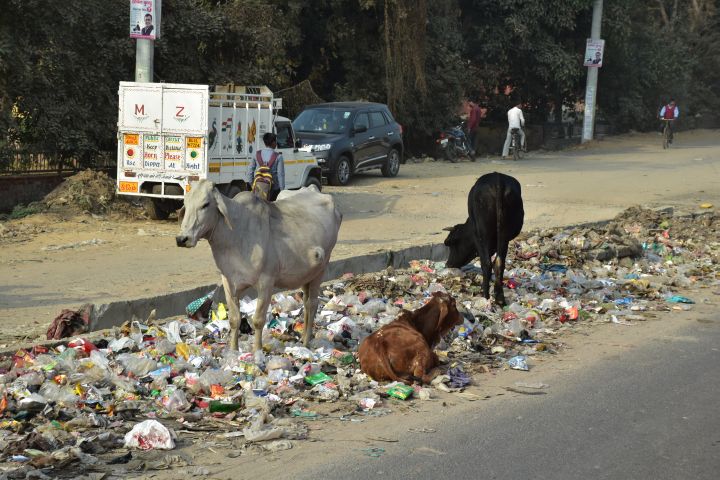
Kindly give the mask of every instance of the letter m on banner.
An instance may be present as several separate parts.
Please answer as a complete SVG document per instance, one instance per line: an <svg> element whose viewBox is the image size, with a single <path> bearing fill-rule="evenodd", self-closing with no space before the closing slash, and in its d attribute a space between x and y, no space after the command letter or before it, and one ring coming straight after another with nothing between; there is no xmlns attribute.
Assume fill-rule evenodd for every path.
<svg viewBox="0 0 720 480"><path fill-rule="evenodd" d="M144 104L138 105L139 104L135 104L135 115L145 115L144 108Z"/></svg>

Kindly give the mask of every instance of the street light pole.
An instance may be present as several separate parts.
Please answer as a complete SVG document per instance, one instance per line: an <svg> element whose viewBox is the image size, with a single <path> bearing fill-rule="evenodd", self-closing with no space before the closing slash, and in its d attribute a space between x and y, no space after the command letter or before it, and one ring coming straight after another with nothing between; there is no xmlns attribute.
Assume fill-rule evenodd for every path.
<svg viewBox="0 0 720 480"><path fill-rule="evenodd" d="M582 143L585 143L593 139L598 76L599 68L592 67L588 67L585 100L584 120L582 138ZM600 40L603 0L594 0L591 33L591 40Z"/></svg>

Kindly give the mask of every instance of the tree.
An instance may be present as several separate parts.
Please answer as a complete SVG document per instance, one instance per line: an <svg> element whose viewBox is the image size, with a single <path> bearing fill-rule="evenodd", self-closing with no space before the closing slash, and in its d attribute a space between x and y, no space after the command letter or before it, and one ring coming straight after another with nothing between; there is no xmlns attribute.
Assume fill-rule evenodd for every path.
<svg viewBox="0 0 720 480"><path fill-rule="evenodd" d="M463 31L467 47L466 54L478 71L478 78L469 87L471 96L484 98L491 108L495 107L496 118L501 119L509 103L508 94L512 92L538 113L537 118L544 118L549 102L560 103L565 99L577 98L585 72L582 66L582 56L590 22L591 0L537 0L517 1L495 0L463 0L461 4Z"/></svg>
<svg viewBox="0 0 720 480"><path fill-rule="evenodd" d="M655 128L659 107L673 96L680 104L684 124L692 126L696 115L712 116L720 105L720 53L716 47L720 42L720 32L717 14L717 2L698 0L683 2L658 0L652 3L638 0L631 0L621 3L613 3L606 11L606 59L600 77L598 103L604 114L619 130Z"/></svg>
<svg viewBox="0 0 720 480"><path fill-rule="evenodd" d="M85 2L82 9L69 7L67 3L35 0L4 0L0 46L0 67L4 81L1 86L3 133L6 142L31 146L40 151L57 153L61 159L75 154L85 158L98 150L112 149L117 111L117 82L132 65L132 48L127 36L127 2L119 0Z"/></svg>

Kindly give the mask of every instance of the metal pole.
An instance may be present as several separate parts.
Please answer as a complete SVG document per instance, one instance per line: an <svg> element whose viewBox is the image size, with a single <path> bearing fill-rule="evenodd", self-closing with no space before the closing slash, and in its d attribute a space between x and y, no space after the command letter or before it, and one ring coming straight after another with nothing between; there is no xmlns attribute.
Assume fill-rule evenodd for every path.
<svg viewBox="0 0 720 480"><path fill-rule="evenodd" d="M598 73L599 68L595 67L588 67L586 88L585 103L584 119L582 139L582 144L593 139L595 114ZM591 40L600 40L603 0L594 0L591 33Z"/></svg>
<svg viewBox="0 0 720 480"><path fill-rule="evenodd" d="M144 39L137 39L136 50L135 82L141 82L152 83L153 81L154 44L154 40Z"/></svg>
<svg viewBox="0 0 720 480"><path fill-rule="evenodd" d="M152 83L154 78L154 40L146 39L136 39L136 55L135 82L141 82ZM158 39L160 35L161 20L162 0L155 0L155 10L153 13L155 21L155 35Z"/></svg>

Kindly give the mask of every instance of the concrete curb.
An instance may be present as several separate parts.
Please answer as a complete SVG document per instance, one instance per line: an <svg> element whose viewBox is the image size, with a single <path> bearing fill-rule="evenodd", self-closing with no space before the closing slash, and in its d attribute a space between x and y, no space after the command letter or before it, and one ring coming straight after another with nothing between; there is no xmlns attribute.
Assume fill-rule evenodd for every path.
<svg viewBox="0 0 720 480"><path fill-rule="evenodd" d="M218 300L224 300L224 290L217 284L210 284L191 289L158 296L119 301L94 306L90 324L90 331L108 329L120 325L134 316L139 319L146 319L152 310L156 309L156 318L166 318L184 314L186 306L192 301L218 288ZM394 251L386 250L371 254L352 257L331 261L324 277L323 281L336 280L346 273L360 274L380 271L390 266L394 268L406 268L411 260L424 259L435 261L445 260L448 254L447 249L443 244L425 244ZM245 294L254 298L256 291L250 290Z"/></svg>

